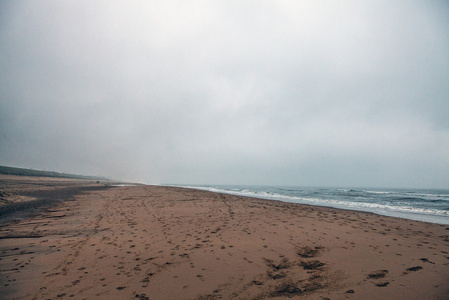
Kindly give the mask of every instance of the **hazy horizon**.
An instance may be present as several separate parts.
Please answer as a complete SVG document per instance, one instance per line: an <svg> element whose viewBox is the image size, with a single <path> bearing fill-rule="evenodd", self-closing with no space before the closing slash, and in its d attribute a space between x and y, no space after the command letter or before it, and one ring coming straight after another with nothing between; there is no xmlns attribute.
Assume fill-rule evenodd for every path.
<svg viewBox="0 0 449 300"><path fill-rule="evenodd" d="M159 185L166 186L182 186L187 187L191 186L192 188L204 186L204 187L225 186L239 186L243 187L248 186L262 186L284 187L307 188L323 188L352 189L357 188L355 189L371 188L376 190L387 189L393 189L427 190L425 189L434 190L449 190L448 188L417 187L395 186L345 186L340 185L336 186L328 185L284 185L280 184L276 185L266 184L255 184L233 183L210 183L206 184L202 183L194 183L184 182L186 183L178 182L180 183L161 182L155 183L139 181L129 181L123 180L122 184L123 183L136 184ZM53 172L69 175L92 177L95 177L95 179L103 179L108 180L114 182L114 181L121 182L120 179L107 177L101 174L81 174L79 173L75 174L62 171L58 171L42 168L30 168L14 166L3 166L8 167L23 169L28 169L36 171Z"/></svg>
<svg viewBox="0 0 449 300"><path fill-rule="evenodd" d="M252 185L412 188L449 188L449 4L445 1L248 1L185 2L177 1L149 2L127 1L7 1L0 2L0 165L106 177L118 180L156 184L229 184Z"/></svg>

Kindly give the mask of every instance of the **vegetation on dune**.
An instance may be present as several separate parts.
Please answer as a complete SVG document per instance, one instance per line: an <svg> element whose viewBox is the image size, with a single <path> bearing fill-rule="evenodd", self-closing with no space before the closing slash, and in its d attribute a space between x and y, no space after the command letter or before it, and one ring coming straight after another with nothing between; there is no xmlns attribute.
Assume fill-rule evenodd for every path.
<svg viewBox="0 0 449 300"><path fill-rule="evenodd" d="M55 177L60 178L84 179L91 180L108 180L107 178L103 177L78 175L62 173L51 171L36 170L30 169L12 167L4 166L0 166L0 174L8 175L29 176Z"/></svg>

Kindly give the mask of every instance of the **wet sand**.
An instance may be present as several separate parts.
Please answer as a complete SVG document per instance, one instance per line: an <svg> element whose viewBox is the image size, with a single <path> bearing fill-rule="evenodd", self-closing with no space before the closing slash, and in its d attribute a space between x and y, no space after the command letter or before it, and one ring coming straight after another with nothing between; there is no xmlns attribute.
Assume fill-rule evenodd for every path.
<svg viewBox="0 0 449 300"><path fill-rule="evenodd" d="M449 227L445 226L357 212L263 200L174 187L144 186L111 187L101 183L68 180L62 181L0 177L0 190L4 196L4 201L29 201L34 197L59 199L50 206L37 208L34 215L28 215L19 220L12 218L0 224L0 299L280 299L284 298L311 299L447 299L449 294Z"/></svg>

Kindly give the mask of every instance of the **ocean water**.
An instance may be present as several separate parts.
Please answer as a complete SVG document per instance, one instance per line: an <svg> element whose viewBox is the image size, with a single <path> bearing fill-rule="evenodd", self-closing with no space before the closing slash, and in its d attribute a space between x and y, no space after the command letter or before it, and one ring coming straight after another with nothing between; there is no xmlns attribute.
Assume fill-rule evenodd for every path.
<svg viewBox="0 0 449 300"><path fill-rule="evenodd" d="M300 187L258 186L214 185L184 185L183 187L193 188L236 195L255 197L265 199L282 201L286 202L331 207L342 209L353 210L376 213L376 214L421 221L442 224L449 224L449 190L423 189L357 188L334 188Z"/></svg>

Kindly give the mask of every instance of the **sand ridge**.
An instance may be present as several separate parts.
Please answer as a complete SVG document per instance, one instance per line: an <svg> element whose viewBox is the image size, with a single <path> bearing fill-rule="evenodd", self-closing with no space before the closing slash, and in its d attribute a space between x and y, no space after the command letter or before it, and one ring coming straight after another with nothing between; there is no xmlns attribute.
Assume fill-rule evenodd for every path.
<svg viewBox="0 0 449 300"><path fill-rule="evenodd" d="M445 226L379 216L371 214L263 200L173 187L147 186L101 188L74 196L76 201L63 202L41 214L15 223L8 223L0 228L0 276L2 284L0 291L4 299L279 299L285 298L330 299L446 299L449 291L449 228Z"/></svg>

